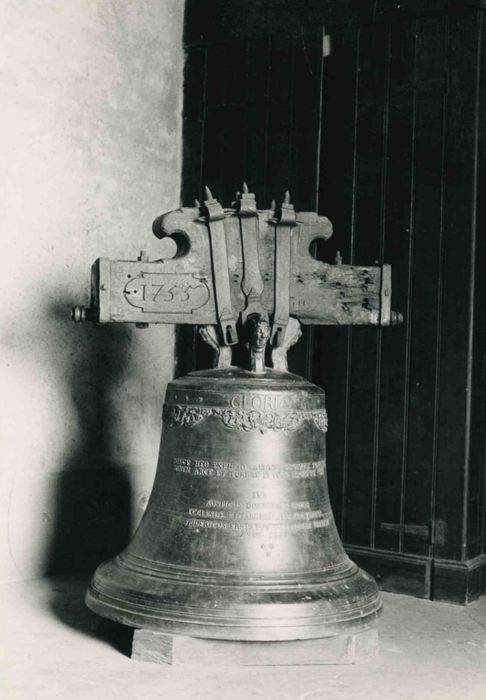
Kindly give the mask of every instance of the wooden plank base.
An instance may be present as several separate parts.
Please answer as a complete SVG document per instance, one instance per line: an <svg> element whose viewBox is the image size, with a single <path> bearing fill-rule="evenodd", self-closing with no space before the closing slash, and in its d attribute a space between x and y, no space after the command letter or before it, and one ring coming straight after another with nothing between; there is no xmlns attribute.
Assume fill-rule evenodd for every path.
<svg viewBox="0 0 486 700"><path fill-rule="evenodd" d="M134 630L131 659L162 664L180 665L247 666L324 665L352 664L371 659L378 655L378 630L374 628L363 632L309 640L265 642L252 642L204 639L140 629Z"/></svg>

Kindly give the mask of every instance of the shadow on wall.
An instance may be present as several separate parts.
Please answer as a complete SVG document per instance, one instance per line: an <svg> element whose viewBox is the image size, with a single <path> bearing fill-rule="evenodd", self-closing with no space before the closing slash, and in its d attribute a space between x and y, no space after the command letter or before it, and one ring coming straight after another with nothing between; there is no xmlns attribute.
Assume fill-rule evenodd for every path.
<svg viewBox="0 0 486 700"><path fill-rule="evenodd" d="M72 452L67 451L62 469L57 478L52 500L53 518L52 538L47 548L44 570L46 575L86 573L85 581L54 579L51 591L50 609L61 622L89 636L103 641L126 655L130 653L132 633L130 629L95 615L84 606L84 594L90 577L99 563L119 553L128 544L132 525L130 472L127 465L118 463L107 456L113 453L112 441L116 439L116 411L110 396L126 372L126 359L130 351L132 330L125 325L112 324L96 328L86 325L79 329L74 328L70 319L70 302L53 304L49 311L49 317L57 333L64 328L63 342L69 343L62 353L70 358L65 370L65 387L76 409L78 421L78 434L72 443L77 445Z"/></svg>
<svg viewBox="0 0 486 700"><path fill-rule="evenodd" d="M111 400L112 392L123 377L131 343L131 329L124 325L113 324L95 328L82 327L83 336L81 341L70 319L70 304L57 302L49 309L49 317L59 334L59 327L64 328L63 343L68 343L61 354L70 358L66 366L65 386L76 409L78 421L78 434L72 441L74 448L66 453L62 469L56 477L52 503L52 538L47 548L44 569L46 575L86 572L92 573L98 564L120 552L128 542L132 526L130 473L127 465L115 462L108 456L114 452L111 442L115 440L116 408Z"/></svg>

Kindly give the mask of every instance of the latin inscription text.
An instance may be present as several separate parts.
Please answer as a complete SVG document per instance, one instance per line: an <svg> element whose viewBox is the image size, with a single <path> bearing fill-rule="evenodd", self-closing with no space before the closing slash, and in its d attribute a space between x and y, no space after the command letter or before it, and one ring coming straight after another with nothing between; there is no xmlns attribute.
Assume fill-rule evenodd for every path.
<svg viewBox="0 0 486 700"><path fill-rule="evenodd" d="M282 463L272 464L268 463L250 464L235 462L216 461L182 458L174 458L173 463L174 471L195 476L223 478L255 478L272 479L283 478L302 479L323 476L325 472L325 460L312 462L294 463Z"/></svg>

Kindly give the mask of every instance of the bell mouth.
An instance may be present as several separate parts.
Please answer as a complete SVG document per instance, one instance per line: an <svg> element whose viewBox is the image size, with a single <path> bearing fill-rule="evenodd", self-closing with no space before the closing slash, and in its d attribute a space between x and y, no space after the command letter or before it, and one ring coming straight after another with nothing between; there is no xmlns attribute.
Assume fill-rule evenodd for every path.
<svg viewBox="0 0 486 700"><path fill-rule="evenodd" d="M245 581L225 585L216 574L212 583L199 579L197 574L171 567L170 576L165 576L159 571L156 577L148 572L128 568L122 558L117 557L99 567L86 594L86 603L92 611L115 621L132 627L204 638L249 641L278 641L319 638L364 631L374 626L382 612L382 603L374 580L348 560L348 574L332 577L321 571L319 584L314 573L308 579L303 575L291 583L263 583L263 579L250 585Z"/></svg>

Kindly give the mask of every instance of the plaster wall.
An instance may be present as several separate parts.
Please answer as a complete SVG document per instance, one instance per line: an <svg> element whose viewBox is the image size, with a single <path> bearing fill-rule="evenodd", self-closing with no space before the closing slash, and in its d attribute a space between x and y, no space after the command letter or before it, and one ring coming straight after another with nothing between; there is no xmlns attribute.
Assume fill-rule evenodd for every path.
<svg viewBox="0 0 486 700"><path fill-rule="evenodd" d="M0 581L34 577L50 572L89 569L121 547L143 511L154 475L160 434L162 393L173 369L173 331L165 326L141 330L125 326L94 327L70 323L70 306L88 302L90 264L98 257L134 259L142 247L152 256L157 256L157 241L150 232L154 216L179 205L181 145L183 1L176 0L2 0L0 14L3 56L0 66L0 92L3 104L0 116L0 233L2 250L1 299L2 316L1 359Z"/></svg>

